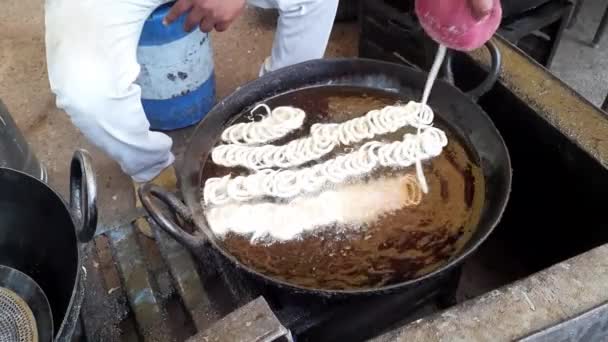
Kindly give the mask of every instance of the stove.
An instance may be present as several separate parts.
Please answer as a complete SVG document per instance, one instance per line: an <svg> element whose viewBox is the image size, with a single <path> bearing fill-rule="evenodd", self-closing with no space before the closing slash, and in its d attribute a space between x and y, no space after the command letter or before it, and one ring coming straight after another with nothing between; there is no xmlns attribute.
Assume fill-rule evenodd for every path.
<svg viewBox="0 0 608 342"><path fill-rule="evenodd" d="M547 119L547 112L567 106L570 111L593 111L583 99L575 95L569 103L562 98L541 103L521 90L531 85L540 85L548 94L564 85L552 79L546 71L526 73L525 79L502 81L480 100L480 104L493 120L504 138L510 151L514 172L512 196L501 223L479 250L456 272L436 283L410 291L351 299L323 298L285 292L255 281L228 264L211 249L199 263L185 249L159 229L154 229L154 240L139 233L131 223L143 213L135 212L110 227L101 230L86 262L87 273L86 296L81 318L80 339L89 341L364 341L431 315L525 277L571 257L608 242L608 230L598 229L605 221L603 200L608 196L608 174L597 157L589 152L596 146L603 146L600 140L565 134L563 128L578 118L562 118L554 123ZM413 68L427 69L434 45L421 38L408 12L384 12L386 26L402 28L399 34L383 33L377 26L362 24L361 56L400 62ZM485 64L467 54L455 54L453 70L456 85L464 90L474 87L484 76ZM378 0L369 2L368 20L391 6ZM501 47L506 61L521 52L512 44L501 40ZM518 58L523 68L532 69L536 62L527 57ZM569 126L576 128L586 124L582 121Z"/></svg>
<svg viewBox="0 0 608 342"><path fill-rule="evenodd" d="M222 270L218 278L208 280L210 284L216 282L214 287L222 289L221 293L211 294L214 298L229 293L230 301L242 307L257 297L263 297L280 323L288 330L296 341L362 341L373 337L390 329L452 305L456 302L456 292L460 275L459 270L437 282L424 285L410 291L345 299L337 298L321 298L306 294L294 294L293 292L265 286L237 271L217 255L213 255L212 259L216 268ZM226 287L230 290L225 292Z"/></svg>
<svg viewBox="0 0 608 342"><path fill-rule="evenodd" d="M154 241L137 232L133 226L127 224L110 229L99 236L87 262L87 290L82 319L83 339L88 341L137 339L166 341L171 340L182 341L188 338L195 342L196 331L208 334L220 325L223 332L243 325L242 321L228 329L225 322L254 310L258 316L276 322L273 329L287 331L292 341L362 341L454 304L460 276L459 270L436 283L428 284L411 291L361 297L354 299L322 298L304 294L295 294L259 283L233 267L213 251L209 251L202 264L197 264L180 245L157 228ZM240 339L247 342L252 331L244 331Z"/></svg>

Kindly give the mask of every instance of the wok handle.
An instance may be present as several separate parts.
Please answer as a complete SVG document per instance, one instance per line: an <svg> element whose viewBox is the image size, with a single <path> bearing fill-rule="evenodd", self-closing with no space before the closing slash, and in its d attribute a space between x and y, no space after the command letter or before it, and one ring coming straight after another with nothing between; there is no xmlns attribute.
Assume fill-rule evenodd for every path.
<svg viewBox="0 0 608 342"><path fill-rule="evenodd" d="M489 73L482 83L470 91L465 93L476 102L491 89L499 78L502 64L502 56L500 50L492 41L488 41L485 45L490 54L491 60L490 70ZM452 70L452 52L448 51L444 65L444 72L446 80L454 86L454 78Z"/></svg>
<svg viewBox="0 0 608 342"><path fill-rule="evenodd" d="M70 207L72 215L76 221L76 228L78 240L82 243L87 243L94 237L97 226L98 219L97 200L97 186L96 177L90 154L86 150L80 149L74 153L71 163L70 174Z"/></svg>
<svg viewBox="0 0 608 342"><path fill-rule="evenodd" d="M190 210L173 194L151 183L147 183L139 189L139 193L140 199L143 205L157 225L159 226L179 242L194 251L203 244L205 240L196 235L191 234L182 229L176 222L165 215L154 202L153 198L160 200L176 215L179 215L183 220L192 221L192 216Z"/></svg>

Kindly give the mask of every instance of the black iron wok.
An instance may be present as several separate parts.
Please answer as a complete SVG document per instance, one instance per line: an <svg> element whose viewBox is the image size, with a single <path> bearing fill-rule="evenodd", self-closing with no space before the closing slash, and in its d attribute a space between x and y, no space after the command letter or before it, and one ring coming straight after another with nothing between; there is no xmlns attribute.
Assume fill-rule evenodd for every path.
<svg viewBox="0 0 608 342"><path fill-rule="evenodd" d="M144 205L158 225L200 258L204 258L206 249L215 248L234 265L256 278L277 286L297 292L326 296L337 296L384 293L389 291L406 290L444 278L483 243L499 221L507 203L511 185L511 165L507 149L501 136L487 115L475 102L476 98L492 87L499 73L500 55L496 47L491 42L487 46L493 58L493 67L488 78L477 88L467 95L447 82L439 81L435 84L429 103L439 117L461 136L466 138L478 156L486 186L485 201L477 229L461 251L441 267L423 276L396 284L370 289L337 290L305 287L268 276L243 264L220 244L208 226L201 203L202 195L201 187L203 180L202 171L210 153L231 118L258 103L276 95L299 89L322 85L353 87L363 87L420 97L428 74L401 65L372 60L358 59L328 59L311 61L276 71L245 85L216 105L198 126L187 149L179 179L186 206L172 194L156 186L149 184L141 188L139 194ZM153 198L161 199L176 214L187 221L191 221L196 227L192 233L186 231L160 210Z"/></svg>
<svg viewBox="0 0 608 342"><path fill-rule="evenodd" d="M70 204L66 204L58 193L41 181L20 171L0 167L0 256L0 264L16 269L28 275L41 287L49 302L52 312L55 335L54 341L71 341L77 324L84 295L84 279L86 275L82 263L83 253L80 245L90 241L94 235L97 223L96 190L96 180L89 154L81 149L75 153L71 163L70 186Z"/></svg>

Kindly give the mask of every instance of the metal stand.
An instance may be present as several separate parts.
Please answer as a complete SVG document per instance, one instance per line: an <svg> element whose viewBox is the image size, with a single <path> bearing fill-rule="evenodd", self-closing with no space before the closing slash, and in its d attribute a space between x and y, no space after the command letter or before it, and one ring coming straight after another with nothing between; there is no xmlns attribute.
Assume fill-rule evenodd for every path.
<svg viewBox="0 0 608 342"><path fill-rule="evenodd" d="M575 6L569 21L568 25L568 29L572 28L576 23L577 19L583 4L585 0L576 0L575 2Z"/></svg>
<svg viewBox="0 0 608 342"><path fill-rule="evenodd" d="M600 23L592 41L592 47L597 48L604 35L605 31L608 26L608 7L604 13L601 19ZM582 7L586 0L576 0L574 9L570 18L568 25L569 29L573 27L576 23Z"/></svg>
<svg viewBox="0 0 608 342"><path fill-rule="evenodd" d="M608 8L607 8L604 13L601 20L600 24L593 39L592 43L594 47L598 47L599 43L603 36L605 32L608 25Z"/></svg>
<svg viewBox="0 0 608 342"><path fill-rule="evenodd" d="M518 19L502 25L498 31L501 36L522 49L533 58L545 67L550 68L556 52L558 50L562 35L567 26L572 21L573 5L572 1L568 0L563 0L559 1L552 1L527 12L527 15Z"/></svg>
<svg viewBox="0 0 608 342"><path fill-rule="evenodd" d="M603 15L597 30L592 41L593 48L598 48L600 42L602 39L608 25L608 8L606 8ZM585 1L586 0L576 0L575 6L574 8L568 24L568 29L575 25L582 7ZM608 94L602 104L601 109L608 112Z"/></svg>
<svg viewBox="0 0 608 342"><path fill-rule="evenodd" d="M608 111L608 95L604 100L603 105L602 103L601 109L605 111Z"/></svg>
<svg viewBox="0 0 608 342"><path fill-rule="evenodd" d="M462 267L459 267L458 270L454 271L449 277L442 291L438 297L438 304L442 309L446 309L457 304L457 293L462 273Z"/></svg>

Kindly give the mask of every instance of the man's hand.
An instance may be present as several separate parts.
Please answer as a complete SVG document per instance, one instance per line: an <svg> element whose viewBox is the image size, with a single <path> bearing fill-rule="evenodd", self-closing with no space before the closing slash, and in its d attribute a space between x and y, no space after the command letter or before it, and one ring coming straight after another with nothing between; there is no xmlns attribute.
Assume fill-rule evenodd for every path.
<svg viewBox="0 0 608 342"><path fill-rule="evenodd" d="M491 13L494 4L493 0L468 0L473 14L477 19L481 19L487 16Z"/></svg>
<svg viewBox="0 0 608 342"><path fill-rule="evenodd" d="M499 27L502 17L501 0L416 0L416 11L420 24L428 35L434 40L452 49L464 51L470 51L479 48L489 40Z"/></svg>
<svg viewBox="0 0 608 342"><path fill-rule="evenodd" d="M177 19L184 13L189 12L185 22L184 29L188 32L192 31L195 27L199 26L202 32L209 32L214 29L220 32L225 31L229 26L241 13L245 5L245 0L178 0L172 7L170 11L163 21L164 25L169 25Z"/></svg>

